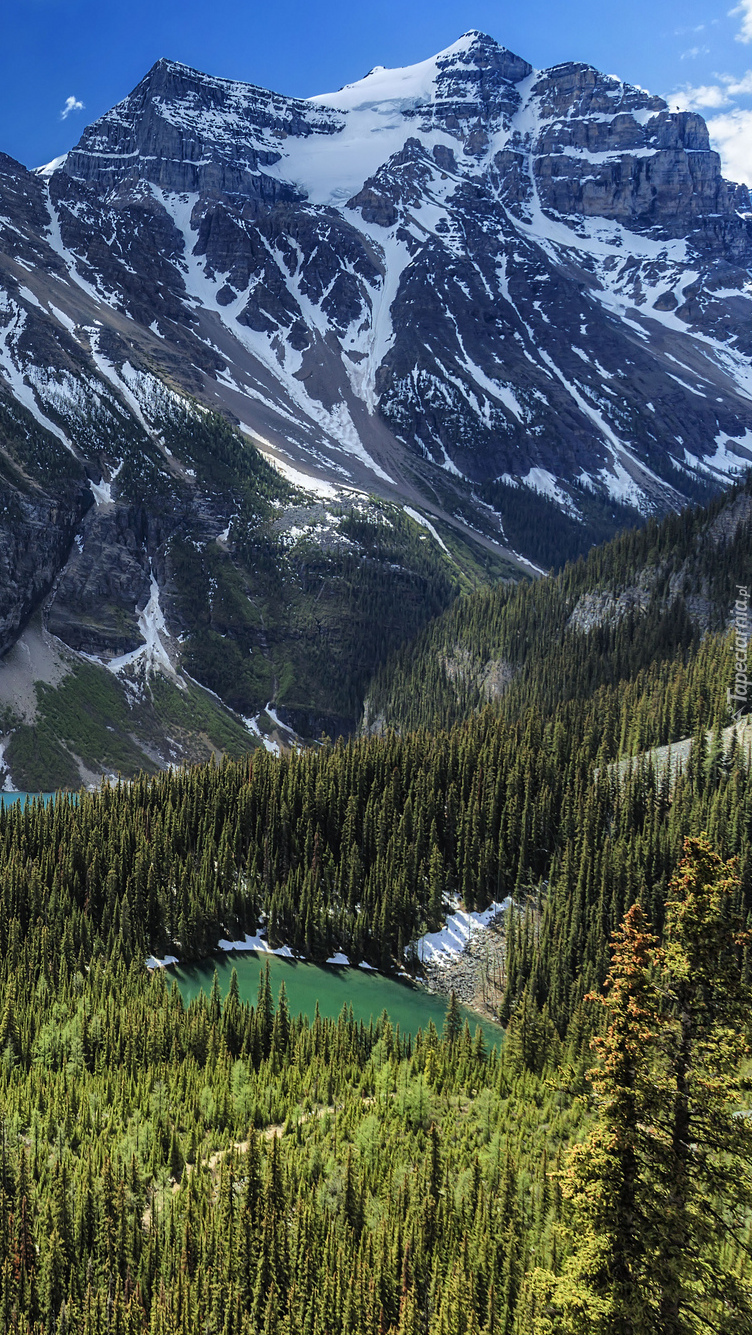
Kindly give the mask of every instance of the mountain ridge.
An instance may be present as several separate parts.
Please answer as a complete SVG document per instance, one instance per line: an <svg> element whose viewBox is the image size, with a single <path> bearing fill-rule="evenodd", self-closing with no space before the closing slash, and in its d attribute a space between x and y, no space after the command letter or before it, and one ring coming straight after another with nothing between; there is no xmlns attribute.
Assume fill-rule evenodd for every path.
<svg viewBox="0 0 752 1335"><path fill-rule="evenodd" d="M553 567L621 528L708 498L752 462L751 218L747 189L725 182L702 119L581 63L540 70L474 30L431 59L396 72L378 69L335 93L299 100L160 60L127 98L87 129L71 152L35 174L0 159L0 404L6 513L25 514L23 534L45 531L44 551L0 517L0 555L7 571L0 620L7 649L42 603L45 623L71 650L110 663L137 651L154 578L173 653L211 691L232 691L242 717L258 718L267 704L325 723L318 645L354 644L344 600L324 631L307 603L312 552L318 579L360 587L398 589L402 576L434 590ZM329 716L356 725L368 664L358 661ZM309 514L291 566L273 507ZM190 615L191 546L202 554L203 621ZM255 447L295 480L295 499L262 472ZM389 592L387 620L407 632ZM277 658L259 618L279 630ZM403 506L433 528L410 530ZM221 653L238 668L226 689ZM380 523L397 545L373 540ZM286 571L273 597L269 572ZM267 666L248 668L252 649ZM429 595L422 617L440 610ZM417 552L431 552L431 574Z"/></svg>
<svg viewBox="0 0 752 1335"><path fill-rule="evenodd" d="M561 206L632 227L644 251L631 268L662 270L672 286L656 292L650 317L677 332L699 306L693 290L682 303L675 294L678 264L687 249L658 245L685 236L697 221L695 240L718 269L749 258L749 242L748 193L723 184L700 116L669 112L663 101L581 65L557 66L541 74L486 36L472 31L434 58L397 72L378 70L337 93L296 100L202 73L163 57L130 95L88 129L48 177L51 203L74 256L78 281L109 279L126 311L158 335L171 319L185 339L199 304L223 326L222 351L237 363L213 364L204 333L201 364L222 407L260 405L259 362L298 419L308 420L308 459L316 432L337 449L340 470L357 458L381 484L394 483L385 454L394 455L394 437L454 475L464 472L472 484L530 485L582 517L581 485L648 509L677 503L689 467L702 482L747 463L747 424L713 422L717 463L663 453L659 477L648 461L650 430L643 425L643 458L618 439L608 405L610 367L582 389L559 364L562 349L540 347L509 286L508 251L532 237L552 252L567 244L569 264L578 247L576 231L554 220ZM486 195L497 192L506 205L488 218L504 269L496 300L513 318L501 331L494 378L455 317L455 347L446 347L446 297L418 312L408 278L427 292L440 249L440 282L468 292L489 276L475 261L485 237L472 237L470 281L449 235L445 197L476 192L474 166L484 162ZM76 235L91 200L76 197L76 182L134 196L120 218L111 209L109 253ZM143 244L130 264L133 241L120 235L137 211L159 231L155 281L129 282L129 271L143 266ZM622 239L615 234L613 247L591 236L582 258L601 282ZM417 314L424 347L437 340L423 366L405 332ZM306 202L313 208L339 206L339 218L314 219L309 206L293 221L284 210ZM238 365L238 340L255 363L256 387ZM535 437L552 435L551 410L560 400L558 439L542 449ZM525 146L537 124L542 152L524 167ZM744 302L743 343L749 344L743 281L738 274L725 277ZM214 203L181 207L175 195L206 194ZM348 124L354 118L357 168L352 176ZM566 285L554 303L557 319L574 295ZM562 263L552 273L536 271L534 282L560 282ZM539 324L552 323L539 300L531 302ZM672 382L697 398L705 392L678 377ZM495 435L511 438L503 455L489 443ZM222 198L243 195L240 216ZM593 452L606 456L608 466L593 472ZM639 272L630 276L637 304L642 277ZM511 364L505 381L498 373L499 360ZM436 231L422 225L432 207ZM429 239L419 255L416 229ZM616 180L627 165L635 180ZM483 324L500 322L485 308ZM252 218L259 209L283 216Z"/></svg>
<svg viewBox="0 0 752 1335"><path fill-rule="evenodd" d="M561 705L601 694L606 720L612 709L605 702L609 691L627 690L637 679L643 692L648 675L658 677L656 712L660 719L653 741L661 745L685 739L681 719L693 726L697 709L708 705L707 690L696 691L684 680L684 693L671 702L663 675L700 665L707 678L707 654L725 658L723 672L713 679L713 701L707 724L728 724L733 714L725 696L731 670L728 637L739 587L751 586L752 476L704 507L699 507L617 536L541 583L487 589L460 598L401 649L376 673L366 698L361 733L450 729L490 705L503 717L516 720L534 710L546 719ZM625 731L641 739L639 719L627 719Z"/></svg>

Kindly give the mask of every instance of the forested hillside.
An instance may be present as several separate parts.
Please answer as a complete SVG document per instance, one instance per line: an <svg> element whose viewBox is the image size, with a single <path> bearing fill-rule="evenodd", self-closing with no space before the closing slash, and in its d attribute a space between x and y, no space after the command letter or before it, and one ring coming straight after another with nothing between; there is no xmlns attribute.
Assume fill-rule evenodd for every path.
<svg viewBox="0 0 752 1335"><path fill-rule="evenodd" d="M526 708L536 708L548 716L564 700L586 698L601 687L637 681L640 673L692 660L706 631L720 632L729 625L737 583L749 587L752 580L752 483L748 479L706 508L691 509L627 532L567 566L553 578L482 590L461 598L401 649L376 676L367 696L364 730L450 726L492 701L510 718L520 717Z"/></svg>
<svg viewBox="0 0 752 1335"><path fill-rule="evenodd" d="M596 1315L622 1299L607 1249L619 1240L619 1175L634 1160L630 1188L652 1231L646 1256L628 1254L627 1292L644 1294L649 1318L655 1321L667 1290L660 1279L675 1226L685 1228L688 1243L671 1270L680 1319L666 1330L717 1330L717 1316L732 1312L735 1330L749 1331L751 1224L742 1182L752 1151L737 1078L749 1016L747 952L733 930L749 914L750 811L748 761L711 756L671 793L648 774L587 784L587 746L582 745L571 798L537 822L534 775L520 770L517 812L525 811L516 895L527 908L509 932L508 1034L500 1058L462 1028L450 1003L443 1041L430 1031L412 1043L399 1039L385 1018L369 1031L351 1022L294 1021L281 994L276 1008L263 978L254 1010L241 1005L235 989L190 1003L144 970L140 944L174 892L169 868L181 846L198 882L213 885L204 905L217 922L253 914L239 880L229 909L225 878L235 864L229 831L250 830L277 870L275 782L286 766L262 753L246 764L200 772L2 817L1 1155L0 1320L8 1332L170 1332L433 1335L607 1331ZM705 826L720 849L739 853L740 865L708 906L694 885L693 914L680 920L676 888L665 931L670 952L661 998L645 984L637 1034L615 988L600 1086L584 1079L600 1014L583 993L605 981L608 935L635 896L660 924L685 832ZM693 1139L703 1136L701 1165L686 1164L687 1187L660 1228L661 1210L678 1163L669 1138L613 1139L614 1080L630 1078L608 1055L640 1047L639 1100L624 1095L643 1125L645 1089L659 1091L668 1127L676 1078L675 1006L691 1004L703 1019L686 1108ZM367 786L367 761L382 753L384 764L371 768L370 802L386 811L410 751L397 740L354 744L288 763L311 821L310 845L288 846L320 914L327 895L327 870L343 867L314 809L338 771ZM489 742L499 722L487 714L476 726L441 742L433 777L462 773L469 801L456 845L478 853ZM674 1001L689 947L703 952L704 992ZM399 903L387 928L378 909L372 935L405 927ZM548 839L549 887L534 869ZM589 1127L594 1153L578 1158L574 1146ZM644 951L664 967L647 927ZM632 986L635 972L627 956L622 972ZM701 1229L709 1207L721 1222ZM429 866L443 866L434 844ZM692 1272L699 1245L704 1267ZM513 844L504 825L498 843Z"/></svg>
<svg viewBox="0 0 752 1335"><path fill-rule="evenodd" d="M450 696L451 676L424 680L425 709L455 710L451 728L408 728L276 757L259 748L252 755L0 811L0 1332L27 1335L194 1335L615 1335L703 1335L752 1330L749 1068L752 894L752 763L735 730L725 736L734 653L726 622L736 580L751 582L746 488L720 507L626 536L548 582L467 601L424 638L453 625L476 660L501 643L518 666L505 697L478 710L479 692ZM387 970L412 958L410 941L441 922L452 900L477 908L508 895L502 1051L488 1054L449 1005L444 1033L402 1039L384 1016L377 1025L297 1019L262 977L256 1007L244 1007L235 988L185 1005L164 974L143 968L149 952L195 959L263 924L271 941L318 960L338 950ZM684 771L613 764L623 755L689 735L695 738Z"/></svg>
<svg viewBox="0 0 752 1335"><path fill-rule="evenodd" d="M727 720L726 686L733 666L730 640L709 635L687 664L657 665L633 680L598 689L590 699L565 701L548 719L532 708L519 720L505 720L489 708L452 731L366 739L277 758L261 751L244 761L186 770L28 808L0 812L0 862L4 891L0 949L9 949L13 931L35 933L43 920L73 967L94 955L169 953L193 959L265 922L272 943L286 943L309 957L325 959L336 949L383 967L402 957L412 938L442 920L446 899L456 895L470 908L511 895L543 908L537 929L510 943L507 1013L528 986L563 1032L583 992L606 976L609 936L637 895L660 926L663 896L685 834L707 828L725 855L739 854L745 906L752 873L747 822L749 758L733 745L725 755L720 725ZM684 735L687 729L698 737L686 771L671 785L644 764L620 777L609 765L629 739L643 747ZM715 728L709 749L704 734Z"/></svg>

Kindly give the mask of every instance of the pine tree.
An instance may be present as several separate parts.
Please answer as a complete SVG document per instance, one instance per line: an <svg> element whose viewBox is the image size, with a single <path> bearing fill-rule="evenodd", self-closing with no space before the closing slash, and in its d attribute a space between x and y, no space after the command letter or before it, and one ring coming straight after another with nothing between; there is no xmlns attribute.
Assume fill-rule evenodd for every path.
<svg viewBox="0 0 752 1335"><path fill-rule="evenodd" d="M8 1064L12 1064L18 1054L18 1032L16 1018L16 994L15 983L12 979L6 986L2 1015L0 1019L0 1052Z"/></svg>
<svg viewBox="0 0 752 1335"><path fill-rule="evenodd" d="M666 953L663 980L668 1019L663 1031L662 1107L658 1133L664 1218L654 1267L661 1287L660 1327L668 1335L687 1335L695 1330L698 1311L708 1323L733 1320L735 1331L752 1331L752 1281L742 1278L725 1260L725 1249L752 1207L752 1129L747 1118L738 1116L742 1062L750 1053L745 1033L751 998L740 977L742 939L732 911L740 880L735 861L723 862L704 835L684 840L684 857L670 886L666 909Z"/></svg>
<svg viewBox="0 0 752 1335"><path fill-rule="evenodd" d="M563 1196L571 1203L574 1252L566 1277L558 1287L558 1297L573 1331L591 1330L599 1335L647 1335L656 1329L656 1294L649 1281L648 1256L653 1225L650 1188L645 1179L641 1127L650 1103L651 1053L657 1032L658 994L652 974L656 961L656 939L637 903L628 912L614 939L612 962L602 999L609 1020L605 1037L593 1040L599 1062L591 1076L599 1120L585 1142L571 1151L562 1181Z"/></svg>
<svg viewBox="0 0 752 1335"><path fill-rule="evenodd" d="M462 1018L456 994L452 988L446 1010L443 1028L443 1036L445 1043L452 1047L456 1044L462 1031Z"/></svg>

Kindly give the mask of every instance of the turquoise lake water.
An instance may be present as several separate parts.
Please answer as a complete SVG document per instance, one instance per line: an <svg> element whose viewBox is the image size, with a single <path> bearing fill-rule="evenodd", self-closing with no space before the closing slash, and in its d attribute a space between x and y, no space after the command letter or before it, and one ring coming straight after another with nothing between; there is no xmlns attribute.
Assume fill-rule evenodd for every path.
<svg viewBox="0 0 752 1335"><path fill-rule="evenodd" d="M440 1033L444 1022L446 1000L407 980L353 967L323 966L259 952L248 952L214 957L194 965L172 966L165 971L176 981L185 1001L190 1001L200 990L210 993L216 969L222 994L227 993L233 968L237 970L240 998L255 1005L260 975L268 959L273 993L276 999L280 984L284 979L290 1013L314 1016L317 1001L322 1017L337 1018L344 1005L352 1006L355 1019L368 1024L386 1009L393 1024L404 1033L415 1034L419 1028L426 1030L431 1019ZM481 1027L488 1047L500 1044L504 1035L501 1027L482 1019L473 1012L462 1008L474 1035L476 1024Z"/></svg>
<svg viewBox="0 0 752 1335"><path fill-rule="evenodd" d="M228 988L233 967L237 970L240 996L243 1001L255 1004L260 972L268 960L273 992L276 998L281 980L285 982L291 1014L303 1013L313 1018L317 1001L322 1017L337 1018L344 1005L352 1006L355 1019L368 1024L386 1009L393 1024L404 1033L415 1034L419 1028L426 1030L431 1019L441 1033L447 1001L406 979L348 966L324 966L259 952L223 953L194 965L171 966L167 971L176 981L186 1003L201 990L210 993L216 969L223 996ZM488 1046L498 1045L503 1037L502 1028L461 1007L474 1035L476 1026L480 1026ZM40 797L49 802L55 793L0 793L3 806Z"/></svg>
<svg viewBox="0 0 752 1335"><path fill-rule="evenodd" d="M0 804L3 806L11 805L17 802L23 802L37 798L41 798L46 802L54 798L55 794L51 792L40 793L36 792L12 792L8 793L4 792L0 794Z"/></svg>

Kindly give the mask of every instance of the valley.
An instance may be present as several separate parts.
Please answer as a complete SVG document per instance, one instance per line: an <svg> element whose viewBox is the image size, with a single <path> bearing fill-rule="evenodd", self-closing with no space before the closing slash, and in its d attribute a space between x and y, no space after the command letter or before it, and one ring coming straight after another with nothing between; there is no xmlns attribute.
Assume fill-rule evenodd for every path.
<svg viewBox="0 0 752 1335"><path fill-rule="evenodd" d="M726 180L703 117L577 60L539 69L474 27L436 55L396 70L379 66L333 93L297 98L161 58L63 154L35 170L0 154L0 1335L752 1335L752 809L746 593L752 585L752 207L747 186ZM85 104L67 93L61 121Z"/></svg>
<svg viewBox="0 0 752 1335"><path fill-rule="evenodd" d="M749 466L750 203L746 188L724 181L702 118L577 62L539 70L474 29L434 57L399 71L377 70L338 92L300 101L160 59L127 98L87 128L71 151L37 171L0 159L0 650L24 677L2 741L11 783L21 788L66 786L259 744L352 734L386 660L461 593L557 568L620 530L710 498ZM24 658L32 624L52 639L57 669ZM71 699L84 678L87 720ZM104 708L119 739L105 747ZM198 727L185 724L188 698L201 716Z"/></svg>

